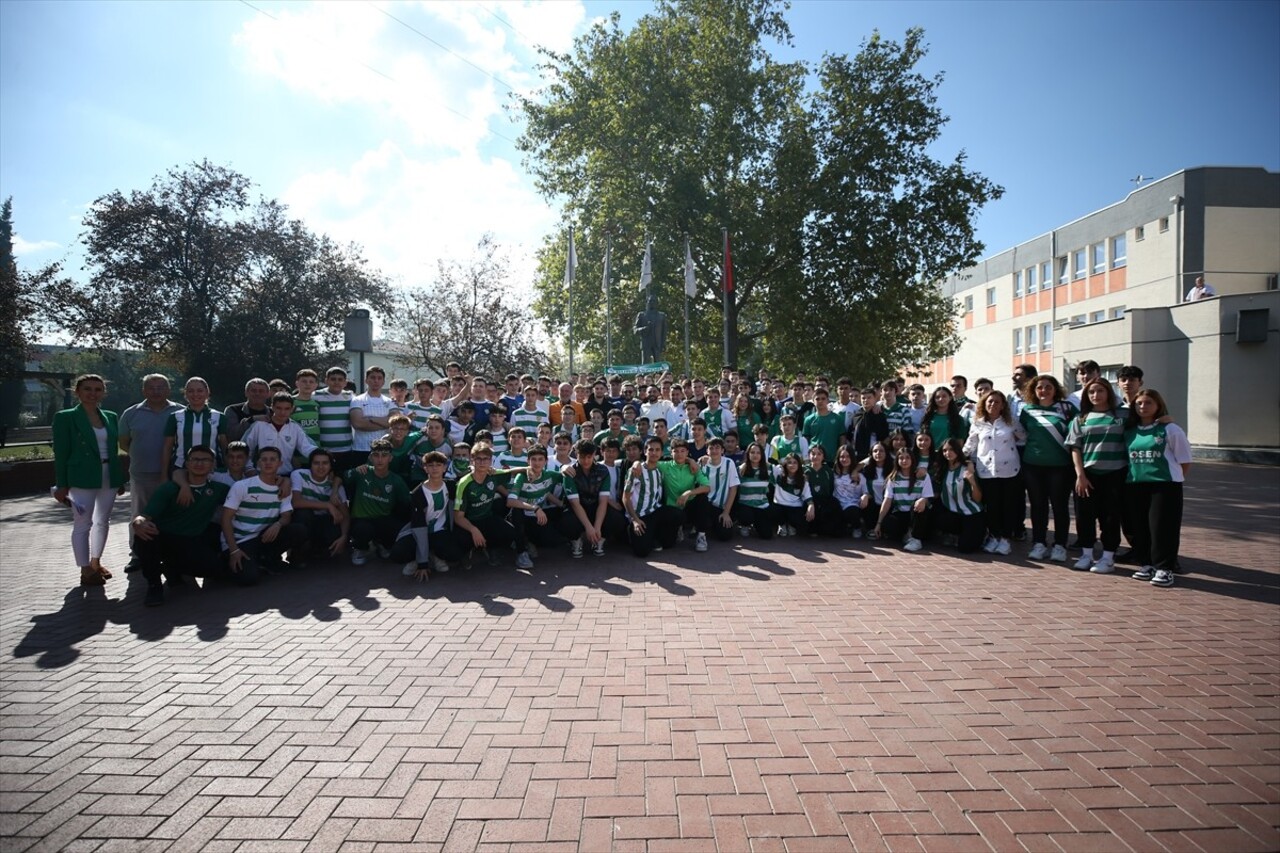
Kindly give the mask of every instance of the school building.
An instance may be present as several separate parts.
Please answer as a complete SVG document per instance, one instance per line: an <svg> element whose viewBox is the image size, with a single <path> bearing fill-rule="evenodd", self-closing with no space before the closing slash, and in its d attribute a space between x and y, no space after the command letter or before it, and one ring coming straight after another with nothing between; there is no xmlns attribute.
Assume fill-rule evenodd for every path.
<svg viewBox="0 0 1280 853"><path fill-rule="evenodd" d="M1109 379L1126 363L1142 367L1146 386L1160 391L1200 457L1280 463L1280 175L1257 167L1202 167L1184 170L1134 190L1125 199L988 258L942 283L943 292L957 302L962 343L955 356L933 364L925 381L930 389L955 374L988 378L1007 391L1013 366L1028 363L1060 379L1068 390L1076 389L1074 366L1085 358L1098 362ZM1218 293L1214 299L1183 301L1199 275Z"/></svg>

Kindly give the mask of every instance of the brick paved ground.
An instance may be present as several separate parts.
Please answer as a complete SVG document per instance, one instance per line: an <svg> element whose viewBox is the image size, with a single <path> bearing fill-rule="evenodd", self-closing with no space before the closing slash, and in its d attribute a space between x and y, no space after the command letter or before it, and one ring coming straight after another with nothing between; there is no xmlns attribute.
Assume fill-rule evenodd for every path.
<svg viewBox="0 0 1280 853"><path fill-rule="evenodd" d="M1174 589L1013 561L902 554L860 543L781 543L764 552L749 544L664 554L649 566L625 556L557 562L531 576L505 566L413 585L389 565L323 567L308 577L280 576L252 591L221 587L180 591L161 609L143 609L141 581L119 574L104 591L73 588L67 517L46 496L2 502L0 536L0 846L5 850L849 850L1274 850L1280 847L1280 470L1199 465L1188 505L1183 575ZM122 527L109 545L109 565L122 564Z"/></svg>

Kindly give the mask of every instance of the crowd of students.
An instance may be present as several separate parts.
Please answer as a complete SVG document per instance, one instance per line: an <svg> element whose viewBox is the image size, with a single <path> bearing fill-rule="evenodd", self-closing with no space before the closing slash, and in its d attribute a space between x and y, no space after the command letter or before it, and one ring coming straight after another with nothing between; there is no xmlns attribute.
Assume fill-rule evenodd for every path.
<svg viewBox="0 0 1280 853"><path fill-rule="evenodd" d="M1114 572L1122 530L1128 539L1135 578L1170 587L1177 567L1183 482L1191 460L1188 440L1136 366L1119 371L1119 394L1090 361L1077 367L1080 392L1069 396L1056 378L1019 365L1009 396L980 378L972 400L962 375L932 391L897 378L855 389L852 380L748 378L726 367L715 384L658 375L629 380L578 376L555 387L550 377L508 375L503 383L465 375L455 363L441 381L390 382L380 366L365 371L365 391L357 394L340 366L321 377L308 368L297 372L292 390L281 380L249 380L245 402L212 410L208 383L195 376L184 384L185 407L169 402L164 376L146 377L147 400L118 417L100 406L107 389L100 376L80 376L74 385L79 404L54 420L55 499L74 508L72 545L84 585L103 585L112 573L101 565L112 499L124 483L117 442L132 455L132 564L148 580L147 605L164 603L164 578L224 576L240 584L346 551L357 567L375 558L403 565L403 574L420 580L513 551L520 570L562 552L575 559L621 546L640 559L687 541L695 552L738 537L872 538L917 553L929 542L964 553L1011 554L1030 507L1029 560L1058 562L1101 574ZM1069 558L1070 498L1074 497L1079 558ZM153 421L154 447L144 445L144 422Z"/></svg>

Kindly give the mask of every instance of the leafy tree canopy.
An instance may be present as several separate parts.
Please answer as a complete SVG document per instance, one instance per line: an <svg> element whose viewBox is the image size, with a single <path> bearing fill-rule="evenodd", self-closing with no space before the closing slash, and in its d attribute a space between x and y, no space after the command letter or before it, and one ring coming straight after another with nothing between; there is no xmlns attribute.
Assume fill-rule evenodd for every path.
<svg viewBox="0 0 1280 853"><path fill-rule="evenodd" d="M430 285L403 293L390 325L409 350L407 357L443 377L446 365L454 360L475 376L500 377L512 372L548 370L548 356L534 343L534 319L521 307L509 285L509 259L488 233L480 239L472 256L466 261L439 261L437 281Z"/></svg>
<svg viewBox="0 0 1280 853"><path fill-rule="evenodd" d="M785 371L827 369L869 379L950 353L956 347L951 308L933 283L977 258L984 246L974 236L973 219L984 204L1001 196L1001 188L966 167L963 151L947 162L934 158L946 119L936 103L942 78L925 76L916 69L927 50L921 30L909 30L901 43L873 34L855 56L828 55L816 66L774 61L768 48L791 42L782 4L771 0L666 0L625 33L616 14L579 38L569 53L544 52L544 88L516 102L527 121L521 145L541 193L563 207L564 223L578 226L578 272L574 302L575 332L593 362L603 363L605 307L599 286L605 238L612 237L615 280L613 323L617 361L638 356L638 341L618 332L642 305L636 284L646 236L654 241L654 293L673 320L681 316L683 240L689 234L698 273L698 296L691 301L690 321L695 369L706 373L721 361L721 228L732 240L736 293L730 308L730 361ZM564 232L548 235L541 253L535 310L548 329L562 332L567 323L563 273L566 252ZM669 345L668 360L679 363L678 345Z"/></svg>
<svg viewBox="0 0 1280 853"><path fill-rule="evenodd" d="M202 375L217 387L238 386L248 375L273 375L305 366L321 366L341 349L343 319L357 304L386 304L390 292L382 275L370 267L356 246L340 246L326 236L314 234L278 201L251 198L252 183L241 174L205 160L158 176L147 190L115 191L96 199L86 217L83 239L87 258L88 283L60 280L42 289L47 316L77 341L100 346L133 346L163 355L183 375Z"/></svg>

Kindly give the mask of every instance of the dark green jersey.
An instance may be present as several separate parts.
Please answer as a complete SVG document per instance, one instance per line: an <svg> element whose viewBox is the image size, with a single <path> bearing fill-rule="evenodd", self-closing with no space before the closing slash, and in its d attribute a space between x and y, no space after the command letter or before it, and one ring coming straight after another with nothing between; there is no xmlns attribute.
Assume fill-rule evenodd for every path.
<svg viewBox="0 0 1280 853"><path fill-rule="evenodd" d="M193 503L184 507L177 504L177 497L180 490L176 483L169 481L159 485L142 513L152 520L162 533L183 536L196 536L202 534L214 519L214 514L222 507L230 488L222 483L210 481L203 485L189 487L194 496Z"/></svg>
<svg viewBox="0 0 1280 853"><path fill-rule="evenodd" d="M478 482L470 472L460 480L457 486L454 506L455 510L461 510L469 522L484 519L494 515L497 507L505 506L505 497L499 490L505 487L511 478L507 472L492 471L485 477L484 482Z"/></svg>
<svg viewBox="0 0 1280 853"><path fill-rule="evenodd" d="M409 507L409 489L404 479L391 471L384 477L377 476L371 467L364 474L360 474L356 468L348 471L344 478L344 484L349 496L353 518L378 518L391 516L399 509Z"/></svg>

